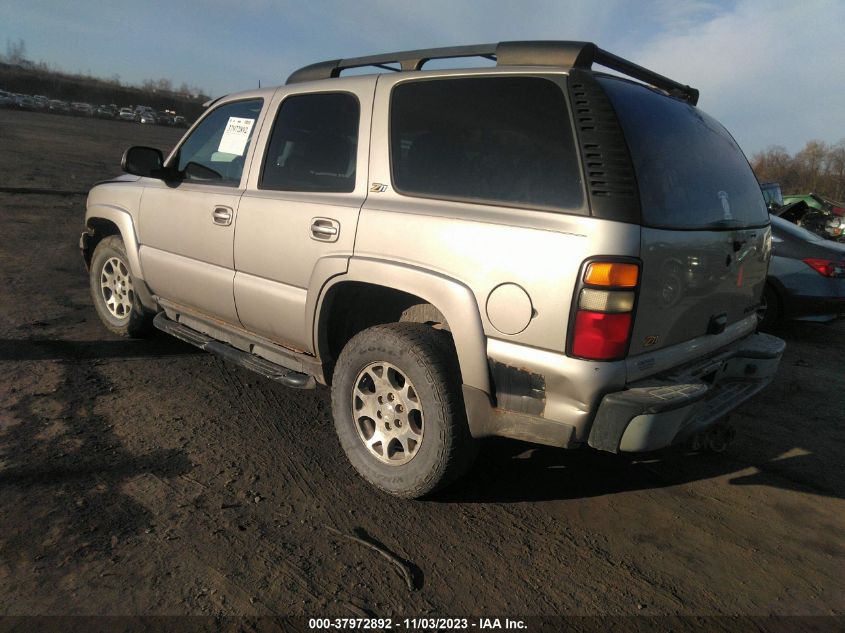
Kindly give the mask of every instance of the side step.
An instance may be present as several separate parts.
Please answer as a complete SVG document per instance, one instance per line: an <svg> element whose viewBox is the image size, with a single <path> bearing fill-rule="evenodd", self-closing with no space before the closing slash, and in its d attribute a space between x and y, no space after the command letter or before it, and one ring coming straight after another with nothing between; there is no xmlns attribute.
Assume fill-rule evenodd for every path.
<svg viewBox="0 0 845 633"><path fill-rule="evenodd" d="M299 389L315 389L316 381L312 376L292 370L217 340L168 318L163 311L155 316L153 323L156 328L194 346L212 353L272 380L279 382L289 387Z"/></svg>

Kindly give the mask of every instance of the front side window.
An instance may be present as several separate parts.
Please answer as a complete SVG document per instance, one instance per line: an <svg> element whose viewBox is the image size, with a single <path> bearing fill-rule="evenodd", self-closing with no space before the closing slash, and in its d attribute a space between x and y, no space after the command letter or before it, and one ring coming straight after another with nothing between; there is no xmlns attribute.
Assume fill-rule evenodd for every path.
<svg viewBox="0 0 845 633"><path fill-rule="evenodd" d="M561 89L550 80L537 77L477 77L469 78L425 80L400 83L393 89L390 120L391 166L394 185L398 191L412 195L498 204L571 210L582 208L584 198L581 172L577 159L566 101Z"/></svg>
<svg viewBox="0 0 845 633"><path fill-rule="evenodd" d="M259 184L260 189L312 192L353 192L355 185L359 114L360 110L357 98L349 93L316 93L290 96L283 101L274 125Z"/></svg>
<svg viewBox="0 0 845 633"><path fill-rule="evenodd" d="M235 187L239 186L244 167L246 154L255 131L256 123L263 104L262 98L229 103L220 106L206 116L181 146L177 156L178 161L177 165L184 181Z"/></svg>

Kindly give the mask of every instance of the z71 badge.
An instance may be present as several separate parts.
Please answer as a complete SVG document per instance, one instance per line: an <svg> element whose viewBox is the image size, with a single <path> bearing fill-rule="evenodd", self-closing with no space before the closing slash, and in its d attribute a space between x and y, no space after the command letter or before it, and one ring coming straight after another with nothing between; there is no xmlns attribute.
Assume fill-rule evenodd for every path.
<svg viewBox="0 0 845 633"><path fill-rule="evenodd" d="M652 346L658 343L660 337L655 335L651 335L644 338L644 346Z"/></svg>

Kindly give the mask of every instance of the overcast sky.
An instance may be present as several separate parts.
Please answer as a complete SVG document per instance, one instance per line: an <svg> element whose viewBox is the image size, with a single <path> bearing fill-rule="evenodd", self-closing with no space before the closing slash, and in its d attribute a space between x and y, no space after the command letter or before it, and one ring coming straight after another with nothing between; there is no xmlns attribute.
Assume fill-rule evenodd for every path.
<svg viewBox="0 0 845 633"><path fill-rule="evenodd" d="M841 0L744 0L711 2L706 0L596 1L581 2L514 0L467 1L455 0L365 0L292 2L280 0L139 0L127 1L3 0L0 4L0 53L5 51L6 42L24 39L29 59L105 77L119 76L126 84L161 78L197 86L214 96L245 89L282 83L292 70L315 61L407 49L521 39L584 39L701 90L700 106L728 126L748 155L775 143L795 152L811 139L835 142L845 137L845 3Z"/></svg>

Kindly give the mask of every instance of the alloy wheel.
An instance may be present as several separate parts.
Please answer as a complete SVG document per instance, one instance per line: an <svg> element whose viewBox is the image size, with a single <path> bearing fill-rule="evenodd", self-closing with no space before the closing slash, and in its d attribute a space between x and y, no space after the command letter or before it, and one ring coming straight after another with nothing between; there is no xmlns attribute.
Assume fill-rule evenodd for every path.
<svg viewBox="0 0 845 633"><path fill-rule="evenodd" d="M414 386L402 370L389 362L375 362L369 364L360 371L354 383L352 398L353 419L358 436L369 452L381 462L397 466L406 464L416 455L423 439L424 421L422 406Z"/></svg>
<svg viewBox="0 0 845 633"><path fill-rule="evenodd" d="M100 278L101 292L106 307L111 315L119 319L124 319L128 318L133 308L134 300L134 289L127 265L120 259L116 257L110 257L103 265Z"/></svg>

